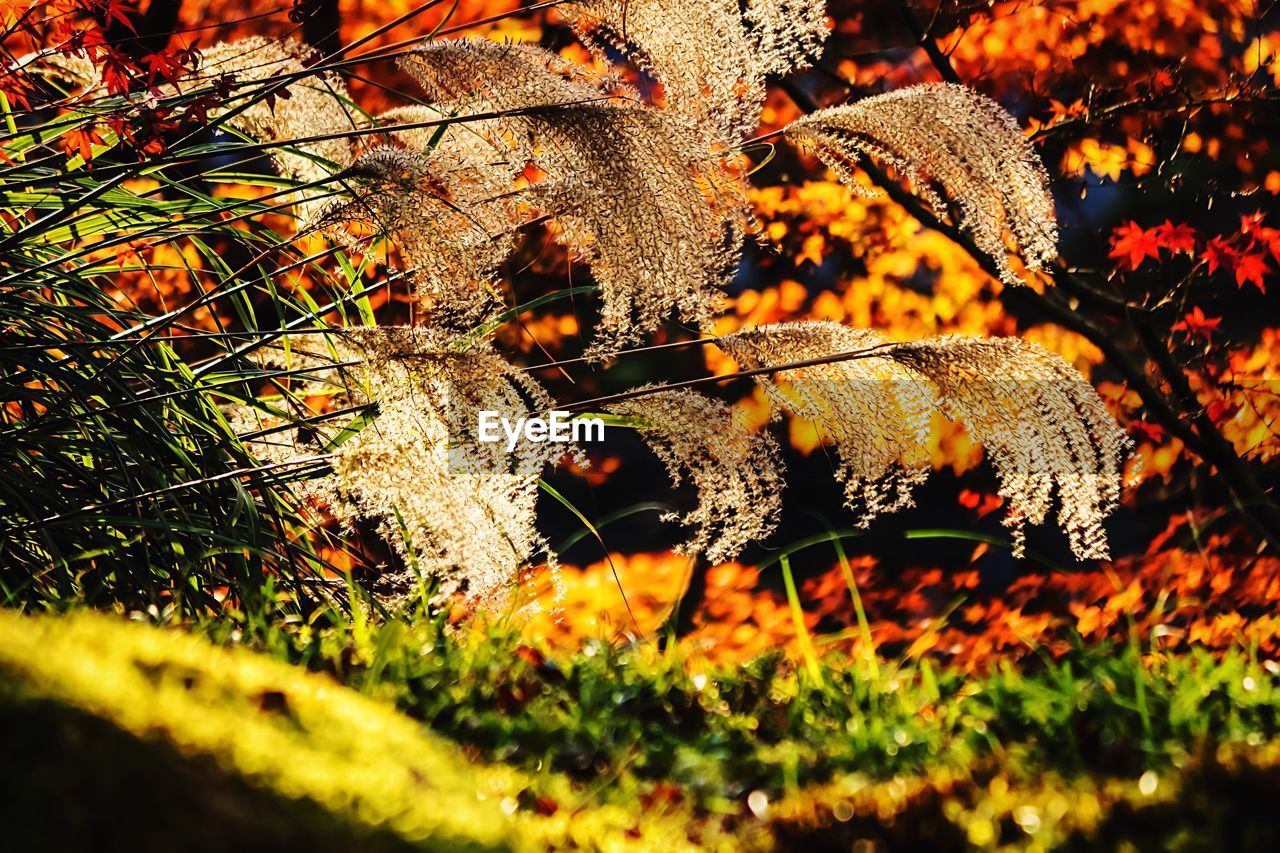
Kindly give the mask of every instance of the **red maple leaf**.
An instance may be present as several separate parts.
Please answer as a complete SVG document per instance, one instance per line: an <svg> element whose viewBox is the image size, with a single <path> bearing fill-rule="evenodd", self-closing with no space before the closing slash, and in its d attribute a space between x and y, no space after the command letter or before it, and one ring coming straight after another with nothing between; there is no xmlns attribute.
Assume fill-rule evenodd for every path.
<svg viewBox="0 0 1280 853"><path fill-rule="evenodd" d="M1246 234L1251 234L1261 229L1266 229L1263 224L1264 216L1260 211L1248 214L1242 214L1240 217L1240 232Z"/></svg>
<svg viewBox="0 0 1280 853"><path fill-rule="evenodd" d="M959 501L962 506L975 510L978 517L984 517L997 509L1003 504L1003 500L1000 496L987 493L983 493L964 488L959 495Z"/></svg>
<svg viewBox="0 0 1280 853"><path fill-rule="evenodd" d="M1221 236L1215 236L1209 240L1201 256L1208 266L1208 271L1211 275L1221 266L1228 266L1233 264L1237 252Z"/></svg>
<svg viewBox="0 0 1280 853"><path fill-rule="evenodd" d="M136 34L136 28L131 16L134 9L135 4L129 0L107 0L106 4L101 4L100 9L108 21L118 23L129 31Z"/></svg>
<svg viewBox="0 0 1280 853"><path fill-rule="evenodd" d="M1166 433L1164 428L1158 424L1150 423L1146 421L1136 421L1129 424L1129 431L1141 440L1156 445L1162 444L1165 438Z"/></svg>
<svg viewBox="0 0 1280 853"><path fill-rule="evenodd" d="M1240 411L1241 407L1239 402L1215 398L1208 403L1206 407L1206 412L1215 423L1221 423L1233 417Z"/></svg>
<svg viewBox="0 0 1280 853"><path fill-rule="evenodd" d="M1243 287L1246 282L1252 282L1261 292L1265 293L1265 285L1263 277L1267 270L1265 255L1259 251L1239 255L1236 259L1234 269L1236 282L1239 287Z"/></svg>
<svg viewBox="0 0 1280 853"><path fill-rule="evenodd" d="M74 128L64 133L61 142L64 153L69 157L79 154L87 165L92 165L92 145L97 144L103 144L104 140L93 126L89 125L81 128Z"/></svg>
<svg viewBox="0 0 1280 853"><path fill-rule="evenodd" d="M182 47L175 45L150 55L145 61L149 86L154 88L163 83L173 83L189 71L197 68L199 55L192 46Z"/></svg>
<svg viewBox="0 0 1280 853"><path fill-rule="evenodd" d="M1158 258L1160 246L1156 238L1156 229L1145 230L1133 221L1115 228L1112 238L1112 248L1109 257L1126 262L1130 269L1137 269L1147 257Z"/></svg>
<svg viewBox="0 0 1280 853"><path fill-rule="evenodd" d="M25 109L30 109L30 102L27 97L31 90L31 84L20 74L16 72L9 66L13 65L6 59L0 58L0 91L8 100L10 106Z"/></svg>
<svg viewBox="0 0 1280 853"><path fill-rule="evenodd" d="M1274 259L1280 263L1280 229L1259 226L1253 230L1252 235L1255 240L1255 245L1262 247L1266 247Z"/></svg>
<svg viewBox="0 0 1280 853"><path fill-rule="evenodd" d="M1199 306L1195 306L1178 322L1171 327L1174 331L1185 331L1189 336L1201 338L1210 342L1212 334L1222 322L1221 318L1213 318L1207 317Z"/></svg>
<svg viewBox="0 0 1280 853"><path fill-rule="evenodd" d="M1280 229L1263 225L1263 213L1254 213L1241 216L1241 234L1250 238L1250 248L1261 247L1266 247L1276 261L1280 263Z"/></svg>
<svg viewBox="0 0 1280 853"><path fill-rule="evenodd" d="M132 90L137 74L137 67L121 55L112 50L108 50L103 53L99 63L103 81L110 94L124 94Z"/></svg>
<svg viewBox="0 0 1280 853"><path fill-rule="evenodd" d="M1156 243L1174 253L1183 252L1190 254L1194 253L1196 240L1196 232L1191 226L1181 223L1176 225L1168 220L1154 229Z"/></svg>

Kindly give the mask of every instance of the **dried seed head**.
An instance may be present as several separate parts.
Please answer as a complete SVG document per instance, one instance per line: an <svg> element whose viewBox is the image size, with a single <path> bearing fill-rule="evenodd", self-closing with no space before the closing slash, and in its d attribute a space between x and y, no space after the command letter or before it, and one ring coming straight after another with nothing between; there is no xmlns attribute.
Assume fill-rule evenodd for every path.
<svg viewBox="0 0 1280 853"><path fill-rule="evenodd" d="M653 109L588 106L559 109L523 119L540 144L531 157L551 178L532 189L539 204L558 219L562 239L590 268L604 295L600 325L590 355L606 356L654 331L665 316L675 312L690 324L704 325L714 314L723 289L732 279L749 225L744 187L702 144L696 130L678 117Z"/></svg>
<svg viewBox="0 0 1280 853"><path fill-rule="evenodd" d="M592 51L607 61L610 48L631 56L639 68L661 81L668 106L707 126L716 127L725 141L746 138L754 129L764 97L763 79L753 60L751 47L736 0L708 0L682 3L659 0L587 0L558 7Z"/></svg>
<svg viewBox="0 0 1280 853"><path fill-rule="evenodd" d="M399 60L400 67L420 85L433 106L465 114L520 110L551 105L565 105L599 101L618 95L634 100L634 93L612 78L602 78L552 52L536 46L479 39L455 39L428 44Z"/></svg>
<svg viewBox="0 0 1280 853"><path fill-rule="evenodd" d="M698 492L698 506L683 516L672 514L664 518L677 519L694 531L692 538L677 549L682 554L704 554L713 565L733 560L748 543L764 539L775 529L781 505L782 463L775 440L766 433L752 433L728 404L685 390L661 391L610 405L610 412L638 419L638 424L651 448L666 466L675 486L687 476Z"/></svg>
<svg viewBox="0 0 1280 853"><path fill-rule="evenodd" d="M716 128L722 141L732 145L750 135L758 124L765 93L765 75L786 73L816 56L827 34L824 4L813 0L751 0L744 9L737 0L578 0L558 7L587 45L607 63L611 48L630 56L639 68L662 82L668 106L705 126Z"/></svg>
<svg viewBox="0 0 1280 853"><path fill-rule="evenodd" d="M993 100L959 84L931 83L900 89L847 105L819 111L788 126L787 137L814 149L843 182L858 191L863 191L850 168L863 155L884 161L908 178L939 216L948 214L948 198L955 203L958 223L994 262L1005 284L1021 284L1009 263L1003 236L1006 226L1012 231L1028 268L1037 269L1057 256L1057 225L1047 174L1040 159L1012 116Z"/></svg>
<svg viewBox="0 0 1280 853"><path fill-rule="evenodd" d="M211 115L228 115L227 124L254 139L265 142L278 142L337 133L335 138L299 144L290 148L272 148L269 155L281 176L304 183L324 180L351 163L353 154L349 139L341 136L358 126L345 102L349 98L343 80L333 73L307 73L306 59L310 50L298 42L252 37L220 44L201 51L200 73L203 77L232 73L242 90ZM325 191L321 188L304 191L299 213L302 220L308 223L318 211L317 203L305 197ZM273 84L266 81L284 75L300 75L271 96L259 97ZM247 108L231 113L248 102Z"/></svg>
<svg viewBox="0 0 1280 853"><path fill-rule="evenodd" d="M852 329L832 322L801 322L771 325L737 333L717 342L745 368L769 367L823 358L840 353L865 353L859 357L837 362L781 371L772 378L759 377L764 390L777 405L810 422L834 442L839 462L836 473L845 488L846 505L857 513L859 526L866 526L878 515L911 506L913 489L930 475L928 444L932 414L937 404L934 385L890 359L886 341L874 332Z"/></svg>
<svg viewBox="0 0 1280 853"><path fill-rule="evenodd" d="M463 349L444 332L423 327L347 328L335 342L335 360L359 364L332 370L345 382L344 406L375 406L376 417L335 449L331 475L304 483L301 493L321 503L341 521L372 520L401 556L405 569L398 577L384 578L384 585L415 596L419 580L434 582L437 604L459 593L476 605L495 607L506 601L522 567L541 554L554 565L554 558L534 526L538 476L564 452L564 444L523 442L510 454L503 444L478 442L475 431L481 409L511 418L554 407L551 398L534 382L486 346ZM288 448L278 445L264 453L289 454Z"/></svg>
<svg viewBox="0 0 1280 853"><path fill-rule="evenodd" d="M1013 530L1017 552L1021 553L1026 523L1042 524L1057 491L1059 525L1067 532L1073 552L1080 558L1107 558L1108 548L1102 522L1118 503L1122 480L1122 467L1130 443L1090 384L1062 358L1030 343L1014 338L984 339L949 336L902 345L894 349L894 359L932 380L939 388L943 413L964 423L974 438L982 443L1001 481L1000 494L1010 503L1006 523Z"/></svg>
<svg viewBox="0 0 1280 853"><path fill-rule="evenodd" d="M509 193L501 188L499 167L490 164L496 154L452 143L424 151L382 147L360 155L342 177L342 184L351 194L327 205L318 220L328 231L342 234L350 243L362 246L366 235L385 237L399 248L410 280L425 303L431 321L456 328L473 325L492 306L497 289L494 273L512 250L519 217Z"/></svg>
<svg viewBox="0 0 1280 853"><path fill-rule="evenodd" d="M588 263L603 292L602 322L591 355L606 356L657 328L663 317L675 311L694 324L710 318L720 291L736 267L749 222L744 184L712 150L699 128L683 116L625 100L612 100L595 84L562 75L555 67L560 58L535 48L458 40L429 47L405 62L405 67L443 107L489 110L520 110L485 121L501 131L489 135L494 145L506 145L513 161L534 163L547 177L529 189L532 200L559 221L559 238Z"/></svg>
<svg viewBox="0 0 1280 853"><path fill-rule="evenodd" d="M783 75L807 66L820 55L830 30L823 0L747 0L744 14L755 48L754 60L765 74Z"/></svg>
<svg viewBox="0 0 1280 853"><path fill-rule="evenodd" d="M491 122L473 121L417 127L413 125L445 121L445 116L430 107L411 106L391 110L377 117L378 124L386 128L393 141L405 148L429 156L433 170L454 188L454 193L472 204L511 195L516 179L526 164L512 158L509 144L495 145L491 140L499 131Z"/></svg>
<svg viewBox="0 0 1280 853"><path fill-rule="evenodd" d="M26 73L67 84L70 88L78 90L85 94L95 94L104 87L101 71L84 50L50 50L22 56L14 63L14 67Z"/></svg>
<svg viewBox="0 0 1280 853"><path fill-rule="evenodd" d="M764 386L779 405L817 424L835 440L848 502L869 517L910 504L910 489L928 475L926 443L934 410L965 424L973 438L983 444L1001 481L1000 493L1010 505L1005 523L1013 530L1015 554L1022 555L1026 525L1043 523L1056 493L1059 505L1058 520L1079 559L1106 557L1107 545L1102 523L1118 502L1128 441L1089 382L1058 356L1017 338L983 339L951 336L906 343L887 343L875 334L819 321L768 326L731 335L718 343L746 367L771 367L849 353L857 357L832 363L784 370Z"/></svg>

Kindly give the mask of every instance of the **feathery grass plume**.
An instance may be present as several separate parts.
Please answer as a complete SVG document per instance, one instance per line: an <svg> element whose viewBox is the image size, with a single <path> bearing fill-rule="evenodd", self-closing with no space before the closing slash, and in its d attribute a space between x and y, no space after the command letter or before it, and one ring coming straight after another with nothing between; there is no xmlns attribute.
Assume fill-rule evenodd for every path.
<svg viewBox="0 0 1280 853"><path fill-rule="evenodd" d="M773 379L758 377L760 383L775 404L814 424L821 433L834 441L839 464L835 473L844 486L846 505L857 513L859 526L867 526L876 516L903 508L912 504L912 490L930 475L928 444L932 414L938 404L933 384L890 359L891 346L876 332L849 328L833 322L798 322L769 325L732 334L716 342L748 370L818 359L840 353L867 353L849 360L781 371Z"/></svg>
<svg viewBox="0 0 1280 853"><path fill-rule="evenodd" d="M454 352L448 336L419 326L390 329L361 329L348 336L349 347L364 358L362 394L378 405L379 415L371 425L340 448L335 470L337 505L349 514L380 518L383 531L402 543L407 565L438 582L437 601L459 592L475 604L500 607L516 582L519 568L540 553L553 563L555 558L534 526L538 476L565 451L562 444L523 442L510 454L501 443L480 443L476 437L479 410L490 410L510 418L553 407L553 400L532 380L485 346Z"/></svg>
<svg viewBox="0 0 1280 853"><path fill-rule="evenodd" d="M749 223L743 178L731 172L698 127L684 116L645 106L632 99L612 98L603 83L566 68L564 59L537 48L462 39L428 46L404 60L404 68L421 83L436 107L474 112L509 111L486 122L499 130L489 136L495 144L505 144L518 162L533 162L547 177L529 188L534 203L557 219L560 238L578 257L587 261L603 293L602 320L590 354L600 358L642 338L674 310L689 322L702 323L712 315L721 289L735 271Z"/></svg>
<svg viewBox="0 0 1280 853"><path fill-rule="evenodd" d="M434 581L437 605L457 593L478 606L497 607L506 601L520 568L541 553L554 566L554 557L534 525L538 476L566 450L563 444L522 442L509 454L502 443L480 443L476 435L479 410L490 410L510 419L553 408L553 401L540 386L485 345L459 351L448 332L417 326L349 328L334 341L338 362L359 361L359 366L334 368L333 375L345 377L345 405L375 404L376 414L369 423L335 448L331 475L304 483L299 493L322 504L344 523L370 518L403 559L405 571L384 575L377 591L392 603L417 594L419 579ZM265 453L290 453L287 442L264 448Z"/></svg>
<svg viewBox="0 0 1280 853"><path fill-rule="evenodd" d="M284 75L303 75L270 97L262 98L227 119L227 125L260 142L288 142L294 139L348 132L356 128L356 120L346 103L349 99L345 85L338 75L326 72L306 73L309 49L297 41L273 40L255 36L202 49L199 74L202 78L230 73L244 90L241 97L234 96L211 116L227 115L258 95L263 86L276 85L265 81ZM341 137L270 149L270 158L282 177L304 183L324 180L352 163L353 151L349 139ZM307 224L320 209L309 197L316 190L300 192L299 219Z"/></svg>
<svg viewBox="0 0 1280 853"><path fill-rule="evenodd" d="M391 110L379 117L380 124L390 123L392 139L412 151L427 155L431 171L449 195L449 200L488 234L491 242L522 224L522 194L516 183L526 164L513 158L509 145L496 145L491 141L494 128L484 122L467 122L441 127L394 129L397 124L413 124L440 119L440 114L428 108L414 106Z"/></svg>
<svg viewBox="0 0 1280 853"><path fill-rule="evenodd" d="M408 278L419 297L425 297L427 314L433 322L458 328L473 326L492 305L497 292L494 271L511 252L519 217L510 194L500 183L501 176L484 159L483 149L452 144L423 151L386 147L375 148L361 155L340 176L349 193L326 205L316 221L327 231L340 235L355 248L364 250L374 236L383 236L399 248Z"/></svg>
<svg viewBox="0 0 1280 853"><path fill-rule="evenodd" d="M829 32L824 0L746 0L744 15L753 38L755 50L754 60L765 74L783 75L803 68L820 55Z"/></svg>
<svg viewBox="0 0 1280 853"><path fill-rule="evenodd" d="M473 120L453 124L418 127L413 126L445 120L445 115L429 107L415 105L394 108L378 116L376 120L396 144L413 151L431 155L435 170L448 176L453 182L465 184L476 198L499 197L510 193L525 164L513 160L509 145L495 145L491 140L497 130L491 121Z"/></svg>
<svg viewBox="0 0 1280 853"><path fill-rule="evenodd" d="M786 136L812 150L853 190L866 192L851 170L861 155L884 161L909 179L938 216L946 216L949 196L957 208L957 223L970 235L977 247L993 260L1005 284L1023 283L1010 266L1003 235L1006 225L1012 231L1028 268L1039 269L1056 256L1057 224L1046 170L1012 116L993 100L966 87L947 83L929 83L896 90L848 105L821 110L788 125Z"/></svg>
<svg viewBox="0 0 1280 853"><path fill-rule="evenodd" d="M27 54L19 58L15 65L15 70L20 69L35 76L67 84L72 89L91 94L103 87L101 71L84 50L50 50L37 53Z"/></svg>
<svg viewBox="0 0 1280 853"><path fill-rule="evenodd" d="M754 131L765 94L763 77L755 61L737 0L584 0L557 7L591 51L608 63L610 48L631 56L639 68L661 82L668 107L717 129L723 141L733 143Z"/></svg>
<svg viewBox="0 0 1280 853"><path fill-rule="evenodd" d="M661 81L668 107L718 130L722 142L733 145L750 135L757 126L765 95L765 75L782 74L800 66L819 51L827 33L823 2L812 0L751 0L744 9L738 0L579 0L558 7L587 46L605 62L610 61L610 48L629 55L641 70Z"/></svg>
<svg viewBox="0 0 1280 853"><path fill-rule="evenodd" d="M528 124L544 142L535 159L554 179L533 187L539 203L557 218L563 241L588 264L604 295L599 329L588 354L604 358L658 328L662 318L675 312L688 323L703 325L714 316L723 291L737 269L744 239L751 227L743 185L714 157L706 156L692 127L659 110L572 107L529 117Z"/></svg>
<svg viewBox="0 0 1280 853"><path fill-rule="evenodd" d="M947 336L896 346L891 354L895 360L932 380L939 388L943 413L964 423L974 439L983 443L1001 482L999 493L1010 503L1005 523L1013 530L1016 554L1023 550L1025 525L1043 523L1056 490L1059 503L1058 518L1078 559L1107 558L1108 548L1102 521L1119 502L1123 464L1129 441L1090 384L1062 358L1036 345L1014 338L983 339Z"/></svg>
<svg viewBox="0 0 1280 853"><path fill-rule="evenodd" d="M421 86L431 106L457 110L461 113L515 111L547 106L607 101L615 97L635 100L635 92L615 78L596 75L586 68L536 45L492 41L479 38L465 38L429 43L399 60L399 66Z"/></svg>
<svg viewBox="0 0 1280 853"><path fill-rule="evenodd" d="M698 507L683 516L671 512L663 520L677 520L693 530L693 537L676 550L686 554L703 553L713 565L733 560L748 543L766 538L776 527L783 487L782 462L776 442L768 433L751 433L730 405L687 390L663 391L612 404L609 408L613 413L637 419L648 444L666 466L675 486L687 475L698 492Z"/></svg>
<svg viewBox="0 0 1280 853"><path fill-rule="evenodd" d="M850 329L826 321L776 324L727 336L718 343L746 368L768 367L858 352L850 360L779 371L776 382L761 381L776 403L815 423L835 440L848 504L863 513L863 524L878 514L910 505L911 489L929 475L927 441L934 410L964 424L973 438L984 445L1000 480L1000 493L1010 504L1005 523L1013 531L1015 554L1023 553L1026 524L1043 524L1057 492L1059 522L1079 559L1106 558L1107 544L1102 522L1118 502L1128 440L1090 384L1059 356L1017 338L986 339L951 336L904 343L887 343L874 332Z"/></svg>

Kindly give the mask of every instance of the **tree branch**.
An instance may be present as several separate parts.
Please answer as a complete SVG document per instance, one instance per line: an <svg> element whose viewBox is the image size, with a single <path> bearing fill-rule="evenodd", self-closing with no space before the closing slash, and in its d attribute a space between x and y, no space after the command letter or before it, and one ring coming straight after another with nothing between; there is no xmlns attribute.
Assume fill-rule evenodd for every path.
<svg viewBox="0 0 1280 853"><path fill-rule="evenodd" d="M1047 267L1064 289L1115 318L1127 320L1145 351L1142 360L1152 360L1174 393L1174 404L1147 379L1146 371L1115 343L1114 336L1097 327L1081 314L1036 292L1026 298L1063 327L1082 335L1099 348L1108 361L1135 391L1154 418L1220 473L1238 509L1272 550L1280 552L1280 510L1247 464L1200 406L1183 370L1156 333L1150 310L1098 292L1055 261ZM859 165L877 185L921 223L942 233L963 248L986 272L998 278L994 265L965 233L938 218L926 205L868 160ZM901 15L943 79L964 85L949 58L906 5ZM799 107L811 113L818 106L808 95L785 83L786 90ZM1001 295L1002 301L1014 297L1015 290L1007 289Z"/></svg>

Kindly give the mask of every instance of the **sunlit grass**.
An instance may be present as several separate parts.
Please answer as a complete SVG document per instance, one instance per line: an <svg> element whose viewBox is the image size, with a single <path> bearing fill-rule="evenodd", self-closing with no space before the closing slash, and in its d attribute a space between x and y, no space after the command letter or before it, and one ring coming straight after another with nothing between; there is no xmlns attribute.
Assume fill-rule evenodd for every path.
<svg viewBox="0 0 1280 853"><path fill-rule="evenodd" d="M439 736L461 745L476 767L419 768L428 777L447 771L456 796L471 790L505 793L503 810L540 839L575 830L602 843L632 833L642 848L671 842L673 828L712 847L755 847L787 838L881 838L909 844L949 838L982 848L1021 839L1043 843L1142 840L1158 818L1160 838L1210 831L1196 823L1207 815L1238 821L1244 834L1262 832L1266 815L1245 813L1243 805L1280 788L1280 679L1245 650L1146 661L1127 647L1082 648L1033 672L1003 666L975 678L922 661L880 659L875 677L861 661L822 660L820 681L770 655L735 668L717 668L679 651L589 644L577 653L548 654L505 627L448 632L439 620L353 625L254 623L245 632L222 620L185 629L257 650L226 653L188 635L86 615L58 620L4 616L0 683L7 714L20 716L37 701L55 716L73 708L131 736L173 744L184 762L224 752L223 771L249 780L260 798L300 794L343 821L412 838L413 820L389 802L350 811L347 798L368 797L423 750L444 755ZM91 761L103 736L90 727L75 760ZM345 687L304 675L301 669L326 673ZM415 726L423 727L424 746L409 748ZM1182 796L1195 798L1184 817L1174 807ZM448 832L469 832L465 819Z"/></svg>

